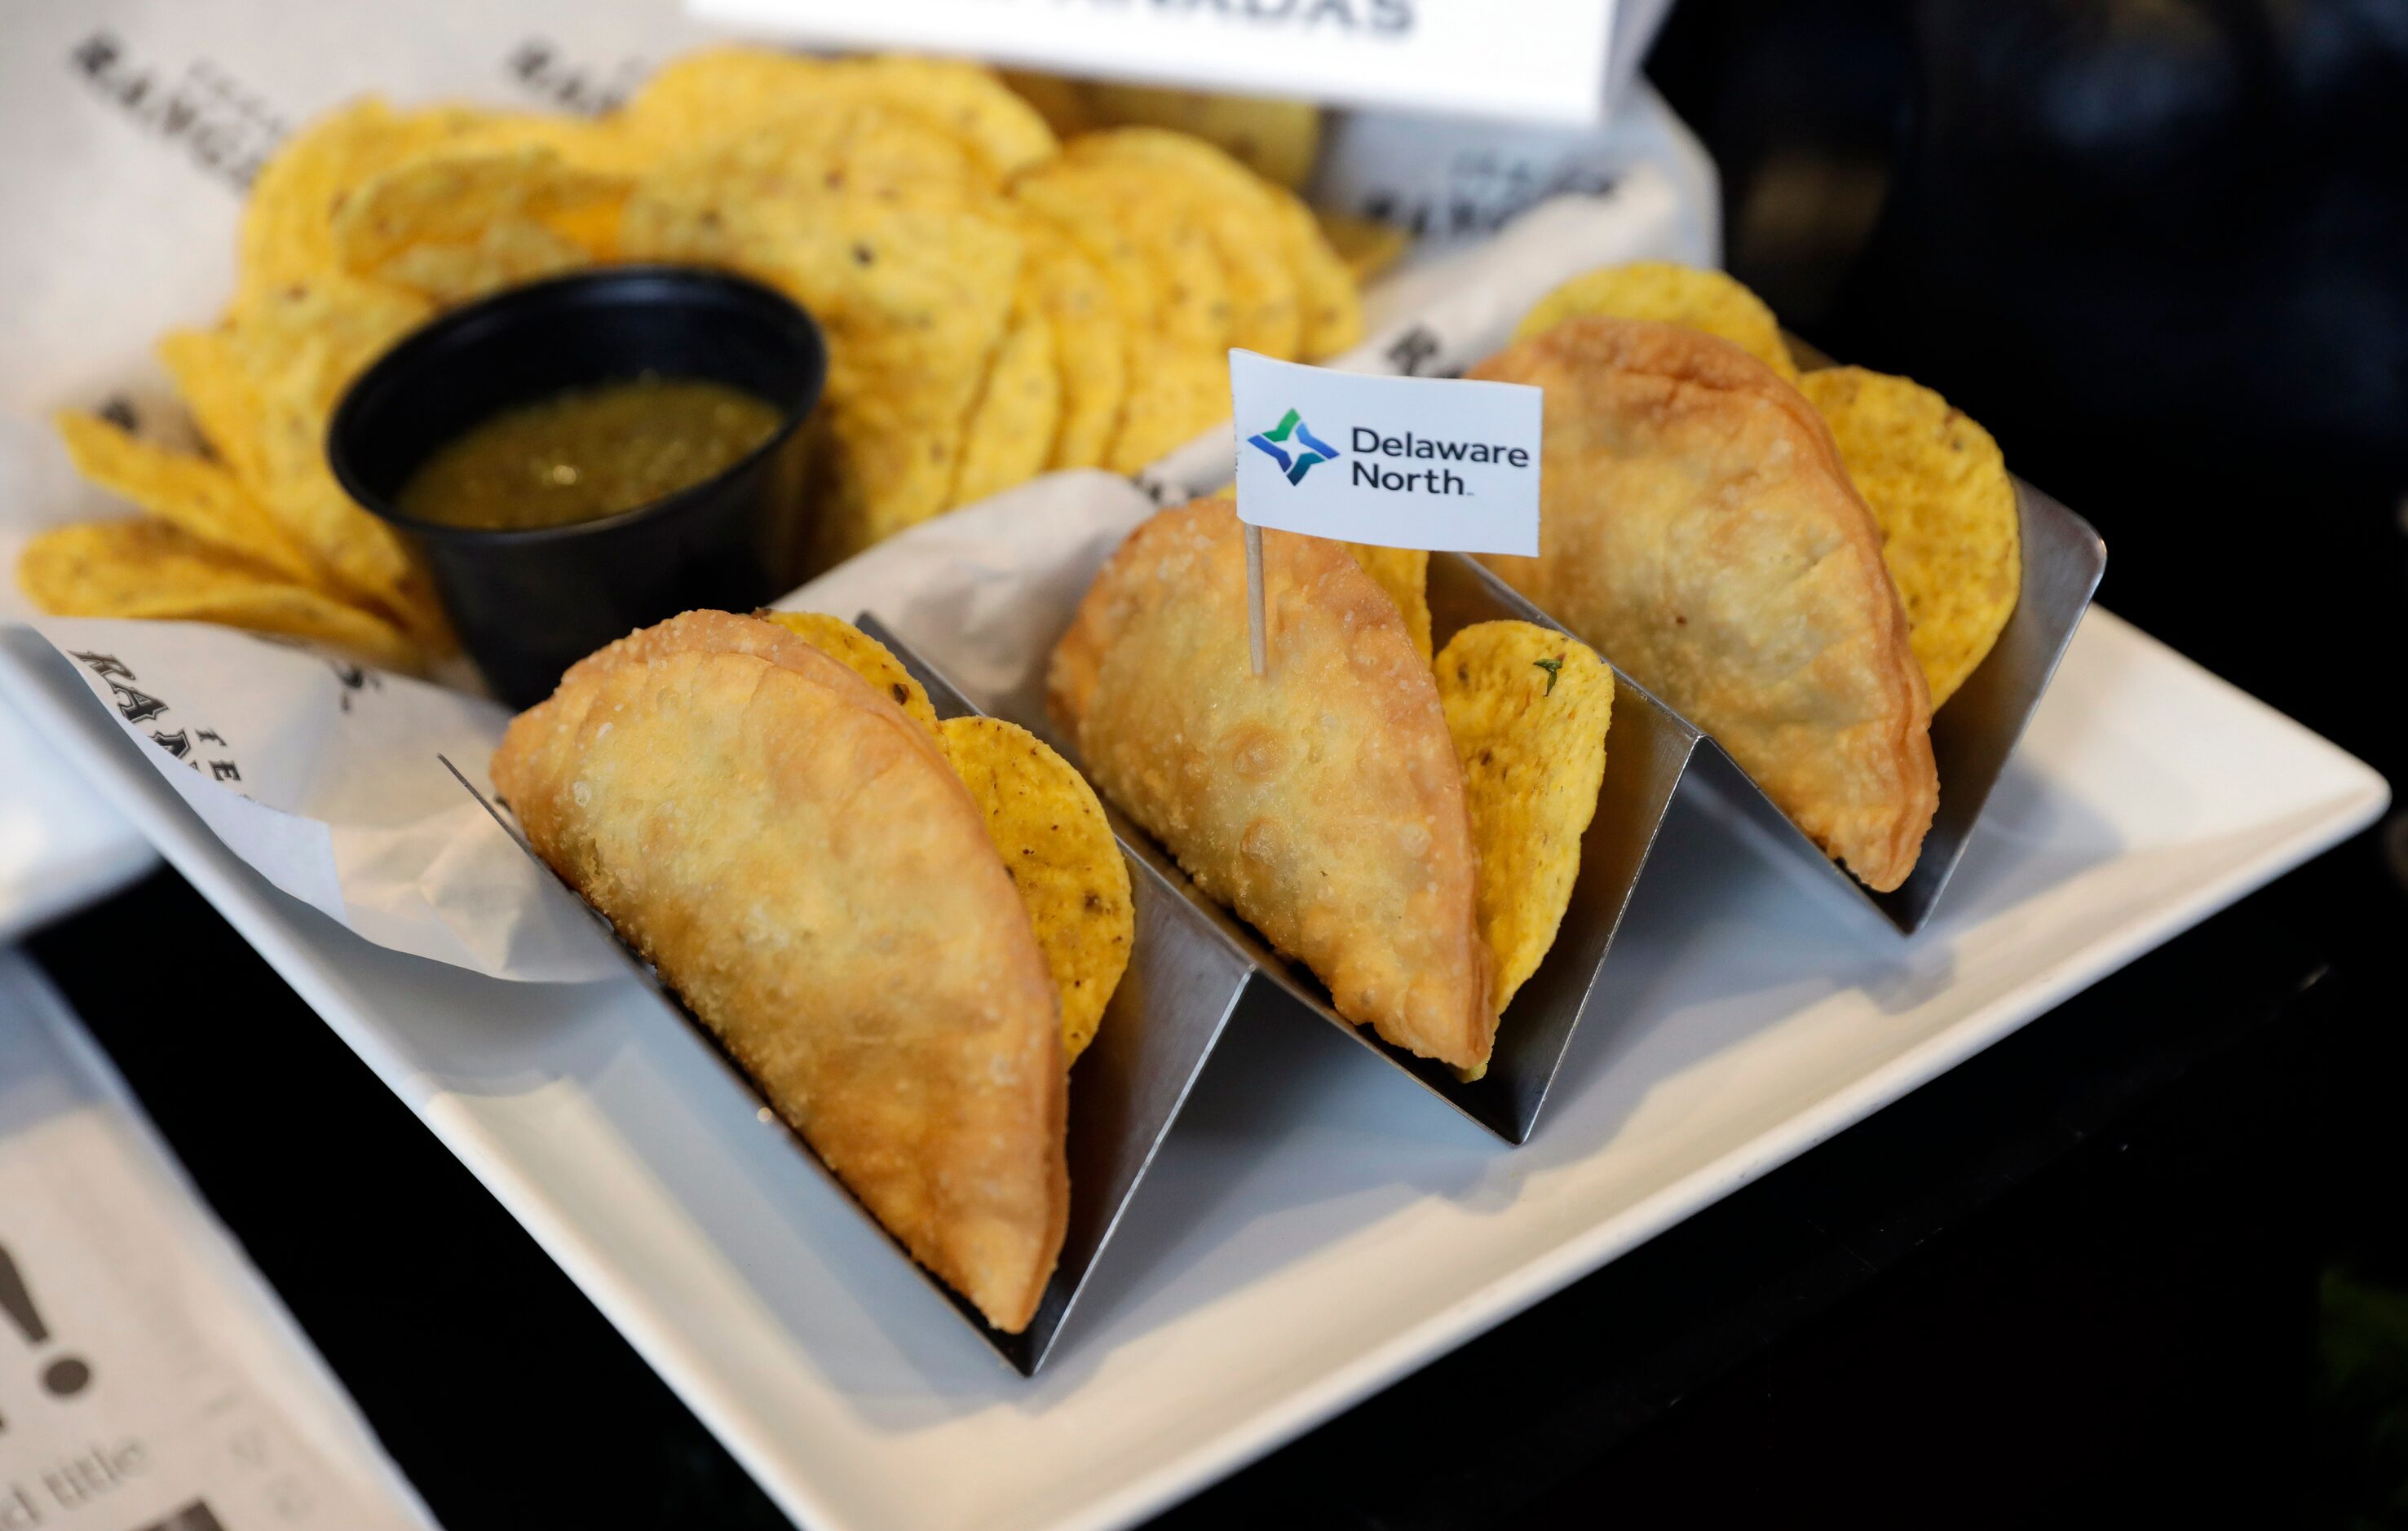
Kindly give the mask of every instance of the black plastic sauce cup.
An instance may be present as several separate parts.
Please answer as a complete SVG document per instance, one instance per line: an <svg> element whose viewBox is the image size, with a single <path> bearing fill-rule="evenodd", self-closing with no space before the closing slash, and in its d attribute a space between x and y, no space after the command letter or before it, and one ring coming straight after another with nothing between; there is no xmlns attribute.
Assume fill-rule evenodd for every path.
<svg viewBox="0 0 2408 1531"><path fill-rule="evenodd" d="M826 377L826 351L816 323L799 308L769 288L719 272L666 266L621 266L589 271L507 291L444 316L403 341L357 379L334 415L327 446L332 469L348 493L423 549L442 602L466 648L502 701L520 708L548 696L566 666L612 639L691 608L751 610L790 588L806 538L801 424L817 402ZM768 441L717 476L649 504L602 518L538 528L498 530L451 526L410 518L394 504L397 492L434 451L499 410L561 392L646 375L720 381L758 397L781 412L780 427Z"/></svg>

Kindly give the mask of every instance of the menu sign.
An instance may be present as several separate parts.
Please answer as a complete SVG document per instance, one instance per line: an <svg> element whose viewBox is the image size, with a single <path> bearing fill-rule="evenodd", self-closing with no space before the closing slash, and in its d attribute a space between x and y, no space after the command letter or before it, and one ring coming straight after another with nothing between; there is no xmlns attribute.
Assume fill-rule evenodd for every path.
<svg viewBox="0 0 2408 1531"><path fill-rule="evenodd" d="M824 47L905 49L973 55L1006 64L1215 91L1566 124L1594 123L1602 115L1616 0L689 0L697 17Z"/></svg>

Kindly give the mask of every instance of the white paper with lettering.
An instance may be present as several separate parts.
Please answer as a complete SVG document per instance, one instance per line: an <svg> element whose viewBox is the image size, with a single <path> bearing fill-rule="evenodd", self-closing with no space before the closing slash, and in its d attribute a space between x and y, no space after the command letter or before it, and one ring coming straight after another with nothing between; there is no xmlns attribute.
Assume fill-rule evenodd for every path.
<svg viewBox="0 0 2408 1531"><path fill-rule="evenodd" d="M1616 0L1229 0L1211 5L1089 0L688 0L696 16L819 46L932 50L1068 73L1324 102L1567 123L1594 123L1604 112Z"/></svg>
<svg viewBox="0 0 2408 1531"><path fill-rule="evenodd" d="M313 1349L222 1227L205 1209L139 1109L74 1017L22 955L0 951L0 1531L418 1531L435 1524Z"/></svg>
<svg viewBox="0 0 2408 1531"><path fill-rule="evenodd" d="M1237 434L1236 496L1240 519L1252 525L1379 546L1536 556L1539 551L1542 390L1526 385L1458 379L1369 376L1283 362L1243 351L1229 352Z"/></svg>

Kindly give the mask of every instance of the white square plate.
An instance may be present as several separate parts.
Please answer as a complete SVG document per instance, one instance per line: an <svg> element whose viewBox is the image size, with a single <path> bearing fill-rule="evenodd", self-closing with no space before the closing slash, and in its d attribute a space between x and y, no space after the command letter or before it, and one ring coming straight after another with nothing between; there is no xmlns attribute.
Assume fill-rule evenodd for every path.
<svg viewBox="0 0 2408 1531"><path fill-rule="evenodd" d="M0 702L0 945L123 886L157 863L145 837L72 771L64 759L5 702Z"/></svg>
<svg viewBox="0 0 2408 1531"><path fill-rule="evenodd" d="M748 1105L695 1037L640 987L507 984L372 947L269 888L209 836L75 677L30 633L0 634L0 688L132 819L527 1227L791 1514L814 1528L1121 1525L1225 1473L1882 1107L2151 947L2372 821L2389 795L2372 770L2103 611L2093 611L2002 780L1934 923L1908 941L1783 874L1688 802L1678 803L1601 981L1613 1003L1580 1033L1534 1141L1511 1152L1320 1023L1234 1023L1046 1370L1031 1381L1009 1372Z"/></svg>

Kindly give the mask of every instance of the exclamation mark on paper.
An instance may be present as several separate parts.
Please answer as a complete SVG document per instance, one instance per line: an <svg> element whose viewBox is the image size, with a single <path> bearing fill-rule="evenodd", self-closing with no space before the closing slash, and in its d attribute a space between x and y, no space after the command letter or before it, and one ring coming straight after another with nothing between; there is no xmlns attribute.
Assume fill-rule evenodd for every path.
<svg viewBox="0 0 2408 1531"><path fill-rule="evenodd" d="M5 1311L30 1346L39 1347L50 1339L50 1330L34 1300L19 1268L5 1244L0 1246L0 1311ZM41 1371L41 1386L53 1396L67 1397L81 1392L91 1382L92 1369L84 1360L73 1354L58 1354Z"/></svg>

